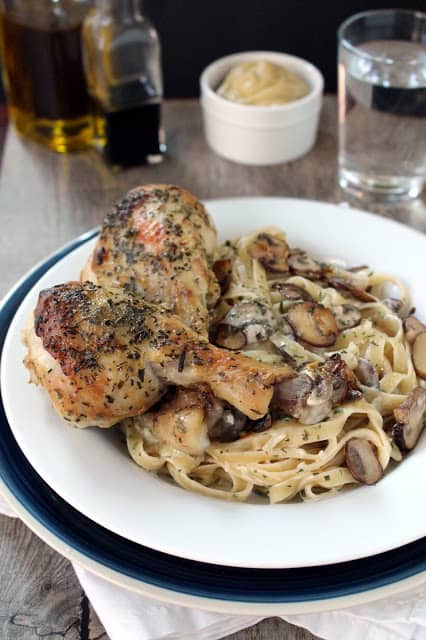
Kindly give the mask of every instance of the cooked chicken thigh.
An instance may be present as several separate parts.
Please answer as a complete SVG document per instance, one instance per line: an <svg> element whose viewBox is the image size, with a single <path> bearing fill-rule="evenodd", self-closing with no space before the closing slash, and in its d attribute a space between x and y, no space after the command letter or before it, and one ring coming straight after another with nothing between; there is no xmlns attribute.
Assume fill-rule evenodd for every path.
<svg viewBox="0 0 426 640"><path fill-rule="evenodd" d="M201 203L190 193L178 187L167 185L149 185L134 189L108 214L92 256L82 272L81 279L104 285L124 286L149 302L162 303L167 306L187 324L205 337L208 333L208 307L214 304L220 292L215 276L210 267L216 251L216 232L208 214ZM191 389L181 387L161 401L161 405L145 413L141 419L146 429L156 433L157 437L185 450L198 451L209 445L208 424L212 410L212 403L205 403L208 395L203 387ZM174 436L175 424L185 423L185 439L179 432L180 444Z"/></svg>
<svg viewBox="0 0 426 640"><path fill-rule="evenodd" d="M221 425L224 413L223 402L215 398L207 385L198 385L194 388L171 388L151 410L140 416L136 416L123 422L122 427L126 432L129 427L135 436L145 436L144 441L154 443L156 448L159 443L168 445L172 450L177 449L187 454L196 456L201 455L210 444L209 429Z"/></svg>
<svg viewBox="0 0 426 640"><path fill-rule="evenodd" d="M108 289L89 283L71 282L42 291L34 313L34 321L27 329L24 339L29 350L25 363L32 373L32 380L45 386L56 410L67 420L81 427L92 425L108 427L126 418L144 413L158 400L169 384L186 387L205 382L216 397L226 401L251 419L258 419L266 414L273 395L274 386L294 373L289 367L274 367L259 363L238 353L233 353L216 347L184 325L180 319L172 315L163 307L150 304L123 290Z"/></svg>
<svg viewBox="0 0 426 640"><path fill-rule="evenodd" d="M150 185L132 190L113 210L106 218L93 256L82 273L83 278L108 285L113 282L144 296L148 301L163 302L185 321L189 321L197 331L207 334L207 306L215 301L218 291L215 276L210 267L215 251L216 235L212 224L201 203L191 194L177 187L166 185ZM311 423L325 418L331 409L333 384L317 374L309 377L302 373L296 378L289 378L275 389L273 406L275 411L295 417L303 423ZM190 414L194 414L194 423L203 415L204 440L207 440L209 406L202 413L198 406L204 406L205 394L200 390L199 402L195 402L196 390L180 388L174 396L174 402L162 402L158 410L161 416L160 422L156 416L157 407L144 415L142 422L155 430L167 420L171 425L175 419L176 402L182 410L187 406L188 422ZM179 298L182 279L190 279L192 296L186 296L184 305ZM222 429L209 430L209 436L221 439L228 437L229 425L225 423ZM195 277L191 277L189 269L195 269ZM238 430L233 425L231 433L236 434ZM168 249L173 244L174 255ZM237 427L242 419L236 419ZM159 270L153 265L162 265ZM165 236L163 226L169 234ZM189 254L189 259L181 258ZM185 234L179 231L184 228Z"/></svg>
<svg viewBox="0 0 426 640"><path fill-rule="evenodd" d="M205 208L190 192L173 185L154 184L138 187L130 191L106 217L92 257L82 271L81 279L91 281L102 286L123 288L143 298L148 302L164 304L187 325L199 333L207 335L208 323L208 308L214 305L220 294L219 285L210 267L215 257L216 247L216 231Z"/></svg>

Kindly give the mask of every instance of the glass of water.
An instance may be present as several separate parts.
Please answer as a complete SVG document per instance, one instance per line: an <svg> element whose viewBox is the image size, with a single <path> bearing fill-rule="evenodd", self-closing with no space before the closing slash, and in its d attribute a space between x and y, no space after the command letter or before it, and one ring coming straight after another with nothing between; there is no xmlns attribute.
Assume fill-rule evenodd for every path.
<svg viewBox="0 0 426 640"><path fill-rule="evenodd" d="M423 189L426 173L426 13L395 9L364 12L350 17L340 27L338 33L339 51L338 55L339 145L339 182L341 187L360 197L373 194L390 199L417 197Z"/></svg>

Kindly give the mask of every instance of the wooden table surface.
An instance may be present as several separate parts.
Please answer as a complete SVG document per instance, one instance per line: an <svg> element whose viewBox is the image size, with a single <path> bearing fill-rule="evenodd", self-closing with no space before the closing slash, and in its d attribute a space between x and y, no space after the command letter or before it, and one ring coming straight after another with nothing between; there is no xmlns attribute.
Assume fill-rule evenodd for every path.
<svg viewBox="0 0 426 640"><path fill-rule="evenodd" d="M163 164L115 173L106 167L95 152L67 155L59 155L19 138L11 129L7 137L0 182L0 216L2 233L0 239L0 295L4 294L23 273L59 246L100 223L113 202L129 188L143 183L171 182L188 188L201 198L236 196L282 196L307 198L340 203L351 202L336 184L336 101L334 96L326 96L320 124L319 136L315 148L304 158L285 165L258 168L241 166L222 159L209 150L203 136L198 101L170 101L165 105L164 119L168 140L168 154ZM107 640L107 635L81 588L69 562L50 549L17 520L0 515L0 637L4 640L30 640L42 637L71 640ZM314 637L309 632L273 618L231 636L227 640L310 640ZM383 205L374 202L352 203L426 231L425 191L422 200L394 205Z"/></svg>

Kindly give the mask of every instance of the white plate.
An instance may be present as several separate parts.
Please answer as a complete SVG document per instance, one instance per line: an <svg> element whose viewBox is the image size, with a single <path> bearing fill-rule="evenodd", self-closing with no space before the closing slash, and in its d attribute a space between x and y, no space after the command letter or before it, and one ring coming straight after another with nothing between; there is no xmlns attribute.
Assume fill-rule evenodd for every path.
<svg viewBox="0 0 426 640"><path fill-rule="evenodd" d="M325 501L311 504L267 505L229 503L196 495L170 484L139 468L132 462L115 432L95 429L78 430L64 423L51 408L47 395L42 389L27 384L28 374L22 364L24 353L20 340L21 330L42 288L76 278L93 246L93 240L67 256L44 275L23 302L12 323L5 343L2 366L2 387L6 413L15 437L27 458L44 480L70 504L102 526L140 544L181 557L225 565L260 568L312 566L356 559L399 547L426 535L426 502L424 498L424 485L426 474L426 441L424 437L408 458L375 486L357 488ZM278 225L286 231L291 245L304 247L315 256L333 256L354 264L368 263L372 268L393 273L408 285L420 317L426 318L426 304L423 296L426 247L426 237L409 228L363 212L310 201L272 198L253 198L209 201L207 205L215 220L222 239L234 237L266 225Z"/></svg>
<svg viewBox="0 0 426 640"><path fill-rule="evenodd" d="M354 578L352 574L354 562L345 566L347 571L340 587L343 593L332 597L327 593L329 569L324 577L324 589L319 588L313 596L312 581L303 597L284 599L271 598L268 603L264 592L260 592L262 600L234 597L232 591L244 578L230 577L231 593L214 597L208 582L211 573L205 572L206 586L201 585L202 594L188 593L178 586L166 588L161 584L168 582L168 573L164 572L164 565L160 566L163 571L158 574L160 578L158 584L128 575L125 571L111 567L111 563L94 556L75 542L75 531L71 535L70 544L64 541L61 536L52 532L49 521L46 526L26 508L0 480L0 493L7 501L18 517L45 542L62 555L89 572L118 586L155 600L192 608L203 609L220 613L266 616L315 613L350 607L392 597L423 585L426 577L426 571L417 572L404 579L395 578L387 563L384 569L381 564L376 563L378 583L375 588L365 580L362 572ZM399 567L405 563L399 551L395 551L394 564ZM114 558L120 562L121 546L120 538L114 550ZM255 569L250 576L250 581L258 586L258 577ZM302 581L291 571L295 583L299 580L299 597ZM288 572L281 570L286 573L278 579L284 581L288 580ZM185 574L191 579L191 567ZM225 589L229 587L224 578L223 584ZM172 568L174 559L168 555ZM245 578L244 585L248 584Z"/></svg>

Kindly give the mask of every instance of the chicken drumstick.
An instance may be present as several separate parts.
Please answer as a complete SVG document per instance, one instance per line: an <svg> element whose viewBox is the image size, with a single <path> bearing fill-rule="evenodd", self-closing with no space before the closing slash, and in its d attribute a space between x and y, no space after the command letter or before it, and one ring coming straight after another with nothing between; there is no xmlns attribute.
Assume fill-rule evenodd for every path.
<svg viewBox="0 0 426 640"><path fill-rule="evenodd" d="M106 217L93 254L81 274L81 278L103 286L124 288L149 302L164 304L188 326L203 335L207 335L208 323L208 308L214 305L220 294L219 286L210 267L214 259L216 250L216 230L202 203L188 191L173 185L153 184L134 188L120 201Z"/></svg>
<svg viewBox="0 0 426 640"><path fill-rule="evenodd" d="M216 347L184 325L180 319L168 313L164 307L153 305L122 290L108 289L89 283L71 282L42 291L34 313L34 322L28 326L24 339L28 348L25 363L32 373L32 379L46 387L54 406L61 416L80 427L91 426L108 427L126 418L144 413L158 400L168 385L173 384L188 387L205 382L216 397L224 400L252 419L258 419L267 413L275 385L294 374L287 365L279 368L259 363L239 353L233 353Z"/></svg>

